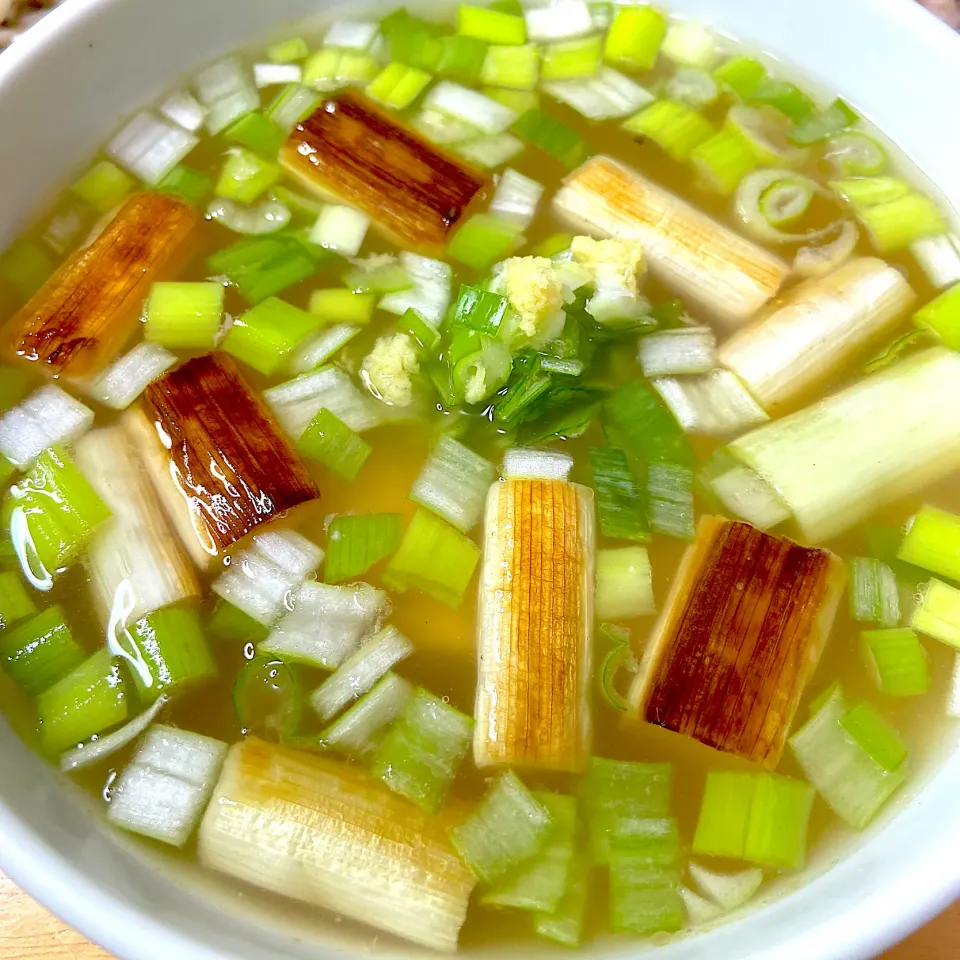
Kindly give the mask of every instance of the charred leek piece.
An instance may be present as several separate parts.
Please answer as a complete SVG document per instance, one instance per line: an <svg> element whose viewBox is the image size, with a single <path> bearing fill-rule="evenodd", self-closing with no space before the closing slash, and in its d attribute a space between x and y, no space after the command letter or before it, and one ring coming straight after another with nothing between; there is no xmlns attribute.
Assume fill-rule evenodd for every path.
<svg viewBox="0 0 960 960"><path fill-rule="evenodd" d="M591 674L591 639L593 619L595 520L591 490L559 480L509 479L491 486L487 501L479 615L479 669L475 715L474 758L478 766L506 765L579 772L590 751L591 721L588 692Z"/></svg>
<svg viewBox="0 0 960 960"><path fill-rule="evenodd" d="M344 93L321 104L319 108L295 127L281 153L281 164L311 189L340 199L366 212L385 235L402 247L426 254L439 254L444 250L451 230L476 195L489 185L488 178L412 131L357 93Z"/></svg>
<svg viewBox="0 0 960 960"><path fill-rule="evenodd" d="M762 407L771 414L803 397L841 371L872 345L876 345L892 334L915 300L914 292L899 270L876 258L856 258L825 276L812 278L793 289L782 306L738 332L719 351L721 363L738 374Z"/></svg>
<svg viewBox="0 0 960 960"><path fill-rule="evenodd" d="M475 879L450 846L441 821L394 794L354 766L249 739L231 748L199 833L199 855L204 864L274 892L314 904L434 949L454 951Z"/></svg>
<svg viewBox="0 0 960 960"><path fill-rule="evenodd" d="M920 491L960 467L960 433L956 429L954 412L960 405L960 354L940 347L927 349L859 382L799 412L760 427L730 443L729 451L773 487L791 510L806 540L822 542L843 532L879 508Z"/></svg>
<svg viewBox="0 0 960 960"><path fill-rule="evenodd" d="M705 516L700 523L696 540L684 556L665 609L646 648L630 694L631 708L643 719L773 769L778 762L800 698L824 646L844 588L845 571L842 561L828 551L803 547L788 540L766 534L747 524Z"/></svg>
<svg viewBox="0 0 960 960"><path fill-rule="evenodd" d="M182 260L199 217L192 207L169 195L145 192L132 195L93 243L72 256L10 321L6 330L6 351L22 360L43 363L50 375L78 379L96 372L116 355L139 324L141 305L152 282L171 276Z"/></svg>
<svg viewBox="0 0 960 960"><path fill-rule="evenodd" d="M616 237L640 240L653 275L686 301L696 305L727 327L738 328L775 295L790 270L784 262L713 220L633 170L602 156L593 158L573 173L553 201L555 213L576 228L598 237Z"/></svg>
<svg viewBox="0 0 960 960"><path fill-rule="evenodd" d="M135 455L130 439L121 426L108 426L89 433L75 447L76 462L112 515L99 529L87 549L86 563L90 584L101 625L107 627L115 613L122 627L157 609L200 594L200 588L192 566L169 528L153 486Z"/></svg>
<svg viewBox="0 0 960 960"><path fill-rule="evenodd" d="M158 493L185 547L198 566L203 566L252 530L293 507L319 496L319 491L302 461L290 446L268 410L246 384L233 361L223 355L208 355L191 360L148 386L138 411L134 411L127 424L147 465Z"/></svg>

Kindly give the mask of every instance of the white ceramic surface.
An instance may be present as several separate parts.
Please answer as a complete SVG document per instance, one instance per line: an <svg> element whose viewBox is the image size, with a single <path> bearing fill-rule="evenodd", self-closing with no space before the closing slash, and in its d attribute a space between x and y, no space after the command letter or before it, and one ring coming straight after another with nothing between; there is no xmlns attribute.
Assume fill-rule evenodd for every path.
<svg viewBox="0 0 960 960"><path fill-rule="evenodd" d="M42 200L104 140L120 116L148 102L201 62L270 33L282 34L281 23L322 11L324 0L70 0L0 57L0 250ZM277 960L284 957L325 960L368 953L370 938L355 948L341 925L323 947L297 926L295 935L261 921L250 897L225 902L200 889L195 878L186 887L151 869L142 854L105 832L74 791L68 789L0 722L0 867L61 917L124 960ZM908 0L675 0L675 7L769 51L846 97L907 150L955 208L960 208L960 40ZM851 855L796 892L713 931L656 950L657 960L863 960L908 933L960 894L960 755L954 755L921 790ZM588 947L581 957L635 957L649 949L640 943ZM417 949L380 943L377 954L408 958L422 955Z"/></svg>

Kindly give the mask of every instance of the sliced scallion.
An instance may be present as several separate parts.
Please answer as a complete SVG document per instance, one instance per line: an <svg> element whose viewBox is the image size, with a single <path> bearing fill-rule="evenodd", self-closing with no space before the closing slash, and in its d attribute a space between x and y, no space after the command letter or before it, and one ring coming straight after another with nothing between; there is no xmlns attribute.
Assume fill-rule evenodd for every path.
<svg viewBox="0 0 960 960"><path fill-rule="evenodd" d="M275 373L291 353L319 325L317 317L276 298L271 297L264 300L234 320L222 342L222 349L266 375Z"/></svg>
<svg viewBox="0 0 960 960"><path fill-rule="evenodd" d="M146 322L144 332L145 338L169 348L209 349L213 346L223 320L224 286L215 282L157 282L152 285L145 309Z"/></svg>
<svg viewBox="0 0 960 960"><path fill-rule="evenodd" d="M644 542L650 540L650 530L647 515L645 494L633 475L626 454L615 446L590 448L590 462L601 531L607 537Z"/></svg>
<svg viewBox="0 0 960 960"><path fill-rule="evenodd" d="M402 515L397 513L364 513L338 515L331 519L327 527L327 551L324 568L326 582L334 583L355 579L366 573L374 564L395 552L399 544L402 528Z"/></svg>
<svg viewBox="0 0 960 960"><path fill-rule="evenodd" d="M667 31L667 20L660 11L648 6L625 6L618 9L608 31L605 44L604 55L606 61L635 72L650 70L654 65Z"/></svg>
<svg viewBox="0 0 960 960"><path fill-rule="evenodd" d="M920 587L918 600L911 616L909 625L918 631L956 648L960 650L960 590L937 579L932 579Z"/></svg>
<svg viewBox="0 0 960 960"><path fill-rule="evenodd" d="M862 631L861 642L865 658L870 666L881 692L889 696L901 697L918 695L927 692L931 685L929 664L917 634L910 628Z"/></svg>
<svg viewBox="0 0 960 960"><path fill-rule="evenodd" d="M373 449L368 444L328 409L322 407L306 428L299 441L299 448L304 455L321 463L347 480L354 480Z"/></svg>
<svg viewBox="0 0 960 960"><path fill-rule="evenodd" d="M629 132L651 139L675 162L684 162L689 159L694 149L715 135L713 127L701 114L686 104L670 100L658 100L646 107L623 123L622 127Z"/></svg>
<svg viewBox="0 0 960 960"><path fill-rule="evenodd" d="M494 9L463 4L458 7L457 20L457 32L461 35L475 38L492 44L515 45L525 44L526 38L526 27L524 17L500 12Z"/></svg>
<svg viewBox="0 0 960 960"><path fill-rule="evenodd" d="M945 291L914 314L914 323L919 327L930 330L937 334L947 346L954 350L960 349L960 282Z"/></svg>
<svg viewBox="0 0 960 960"><path fill-rule="evenodd" d="M518 90L532 90L537 86L539 70L539 53L536 43L517 46L492 45L487 49L481 73L482 82L494 87L501 87Z"/></svg>
<svg viewBox="0 0 960 960"><path fill-rule="evenodd" d="M587 153L587 144L579 134L558 120L536 108L530 108L513 123L511 131L524 140L536 146L558 161L567 169L572 169L581 163Z"/></svg>
<svg viewBox="0 0 960 960"><path fill-rule="evenodd" d="M849 560L850 580L850 613L854 620L890 627L896 626L900 619L898 587L896 577L888 565L882 561L874 558L856 557Z"/></svg>
<svg viewBox="0 0 960 960"><path fill-rule="evenodd" d="M512 254L523 241L520 231L516 225L489 214L476 214L460 226L447 248L448 255L458 262L479 271L486 271L496 262Z"/></svg>
<svg viewBox="0 0 960 960"><path fill-rule="evenodd" d="M39 695L76 669L84 660L83 650L75 640L59 605L47 609L14 628L7 626L0 634L0 664L6 674L31 695ZM35 609L31 602L29 611L22 601L30 599L25 596L15 603L10 602L13 594L8 587L4 596L5 606L13 615L10 619L4 618L5 625L21 619L24 610L28 616ZM9 573L2 576L11 578L23 590L15 574Z"/></svg>
<svg viewBox="0 0 960 960"><path fill-rule="evenodd" d="M541 77L546 82L568 80L594 76L600 68L603 57L604 39L598 35L581 39L569 40L544 46L541 52Z"/></svg>
<svg viewBox="0 0 960 960"><path fill-rule="evenodd" d="M294 734L299 727L302 710L302 698L296 678L288 666L282 661L263 656L259 656L246 662L236 676L233 693L234 710L243 735L251 734L275 740L283 739Z"/></svg>

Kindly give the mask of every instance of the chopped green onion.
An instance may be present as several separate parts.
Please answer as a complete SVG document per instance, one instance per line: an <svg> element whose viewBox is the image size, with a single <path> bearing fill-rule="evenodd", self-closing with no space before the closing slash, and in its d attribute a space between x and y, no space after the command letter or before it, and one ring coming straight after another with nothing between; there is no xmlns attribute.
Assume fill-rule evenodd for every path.
<svg viewBox="0 0 960 960"><path fill-rule="evenodd" d="M482 83L496 87L501 87L524 91L534 90L538 81L539 55L537 44L527 44L519 46L490 46L487 50L481 73Z"/></svg>
<svg viewBox="0 0 960 960"><path fill-rule="evenodd" d="M552 380L549 375L543 374L539 368L539 364L535 364L511 385L509 389L496 403L495 416L496 421L507 426L516 426L525 419L529 419L531 411L538 411L538 402L551 390Z"/></svg>
<svg viewBox="0 0 960 960"><path fill-rule="evenodd" d="M555 910L549 913L537 913L534 918L535 930L537 935L569 947L576 947L580 945L588 897L589 864L581 850L575 847L567 873L567 887Z"/></svg>
<svg viewBox="0 0 960 960"><path fill-rule="evenodd" d="M355 432L329 410L323 407L311 421L299 440L299 450L307 457L319 462L346 480L353 481L372 451L371 447Z"/></svg>
<svg viewBox="0 0 960 960"><path fill-rule="evenodd" d="M228 140L245 146L267 158L274 159L279 155L280 150L287 136L287 132L270 118L259 112L253 112L242 117L225 130L225 135Z"/></svg>
<svg viewBox="0 0 960 960"><path fill-rule="evenodd" d="M891 772L898 770L907 758L907 750L898 733L872 708L863 701L848 709L840 718L840 724L843 728L869 756L885 770Z"/></svg>
<svg viewBox="0 0 960 960"><path fill-rule="evenodd" d="M650 534L644 493L634 477L626 454L615 446L590 448L590 462L601 530L604 536L641 542L649 542Z"/></svg>
<svg viewBox="0 0 960 960"><path fill-rule="evenodd" d="M339 750L352 755L362 756L368 754L376 747L377 739L385 728L401 714L413 693L411 684L389 671L376 685L320 734L319 740L322 746Z"/></svg>
<svg viewBox="0 0 960 960"><path fill-rule="evenodd" d="M858 211L858 217L880 252L889 253L901 250L918 240L947 232L948 223L942 211L932 199L920 193L912 193L900 199Z"/></svg>
<svg viewBox="0 0 960 960"><path fill-rule="evenodd" d="M45 752L52 755L74 746L123 722L128 716L128 703L124 681L110 651L101 649L39 695L36 703L41 742Z"/></svg>
<svg viewBox="0 0 960 960"><path fill-rule="evenodd" d="M435 513L464 533L473 528L480 518L489 487L496 480L496 470L491 463L452 437L445 436L440 438L421 470L410 491L409 499Z"/></svg>
<svg viewBox="0 0 960 960"><path fill-rule="evenodd" d="M603 619L626 619L649 615L655 612L651 567L646 547L637 546L596 551L596 615Z"/></svg>
<svg viewBox="0 0 960 960"><path fill-rule="evenodd" d="M409 333L415 339L426 354L431 355L435 354L442 338L440 333L432 324L427 321L417 309L409 307L397 322L398 331Z"/></svg>
<svg viewBox="0 0 960 960"><path fill-rule="evenodd" d="M754 149L750 142L735 129L723 129L696 146L690 153L689 158L703 180L712 188L725 195L732 194L743 177L757 166L759 162Z"/></svg>
<svg viewBox="0 0 960 960"><path fill-rule="evenodd" d="M910 619L910 626L918 631L956 648L960 650L960 590L937 579L933 579L920 587L919 597Z"/></svg>
<svg viewBox="0 0 960 960"><path fill-rule="evenodd" d="M630 932L644 934L659 932L675 932L683 927L685 920L685 910L680 893L680 846L676 820L669 818L624 818L617 822L610 835L610 928L613 933Z"/></svg>
<svg viewBox="0 0 960 960"><path fill-rule="evenodd" d="M460 226L447 248L448 255L458 262L479 271L485 271L495 263L511 255L523 242L522 236L516 225L500 219L489 214L476 214Z"/></svg>
<svg viewBox="0 0 960 960"><path fill-rule="evenodd" d="M499 12L493 9L469 5L459 5L457 17L457 31L460 35L475 38L492 44L521 45L526 42L526 28L523 16Z"/></svg>
<svg viewBox="0 0 960 960"><path fill-rule="evenodd" d="M180 198L191 205L197 206L208 197L213 188L213 181L209 176L193 168L181 165L177 165L157 183L157 190Z"/></svg>
<svg viewBox="0 0 960 960"><path fill-rule="evenodd" d="M243 203L251 203L274 184L280 178L280 169L278 165L264 160L249 150L240 147L230 149L215 188L215 195Z"/></svg>
<svg viewBox="0 0 960 960"><path fill-rule="evenodd" d="M454 608L458 607L479 560L479 550L474 543L453 527L424 509L417 509L403 536L399 548L392 558L383 574L383 580L392 589L403 592L412 587L423 591Z"/></svg>
<svg viewBox="0 0 960 960"><path fill-rule="evenodd" d="M519 910L551 913L558 908L569 883L569 873L573 863L577 821L577 805L574 797L545 792L535 792L535 798L549 813L552 826L544 846L529 863L495 884L483 897L481 902L485 905L513 908Z"/></svg>
<svg viewBox="0 0 960 960"><path fill-rule="evenodd" d="M266 51L267 58L274 63L290 63L305 59L309 55L310 49L306 40L301 37L295 37L270 45Z"/></svg>
<svg viewBox="0 0 960 960"><path fill-rule="evenodd" d="M708 140L714 135L714 128L701 114L686 104L668 100L657 100L621 124L624 130L654 140L675 162L686 162L696 147Z"/></svg>
<svg viewBox="0 0 960 960"><path fill-rule="evenodd" d="M749 774L710 771L708 775L693 845L694 853L742 859L765 866L787 869L801 869L805 858L808 825L815 792L808 784L791 778L772 774Z"/></svg>
<svg viewBox="0 0 960 960"><path fill-rule="evenodd" d="M316 262L301 242L291 237L249 237L215 253L209 260L209 266L214 273L225 275L251 303L257 303L280 292L312 275L316 270Z"/></svg>
<svg viewBox="0 0 960 960"><path fill-rule="evenodd" d="M457 325L491 336L496 336L503 320L510 308L508 300L498 294L490 292L480 287L461 285L457 300L455 304L453 322Z"/></svg>
<svg viewBox="0 0 960 960"><path fill-rule="evenodd" d="M417 805L434 812L439 809L469 749L474 725L473 720L440 698L419 687L376 749L370 771L395 792L406 797Z"/></svg>
<svg viewBox="0 0 960 960"><path fill-rule="evenodd" d="M233 702L235 714L243 735L251 734L275 740L283 740L295 734L299 726L302 713L302 698L296 678L290 668L282 661L258 655L245 663L235 678L233 693Z"/></svg>
<svg viewBox="0 0 960 960"><path fill-rule="evenodd" d="M365 93L373 99L395 110L402 110L411 105L420 95L431 81L431 74L395 61L387 65L366 88Z"/></svg>
<svg viewBox="0 0 960 960"><path fill-rule="evenodd" d="M960 350L960 282L948 289L915 313L913 318L915 325L934 331L950 349Z"/></svg>
<svg viewBox="0 0 960 960"><path fill-rule="evenodd" d="M788 140L800 146L806 146L821 142L854 126L859 120L859 115L841 98L837 98L829 107L822 111L811 114L798 122L796 127L788 133Z"/></svg>
<svg viewBox="0 0 960 960"><path fill-rule="evenodd" d="M877 176L887 164L887 155L882 145L872 138L857 131L847 131L831 136L826 147L825 156L834 166L842 177Z"/></svg>
<svg viewBox="0 0 960 960"><path fill-rule="evenodd" d="M500 776L481 801L478 807L465 822L450 831L450 837L458 853L482 881L489 884L495 882L539 853L549 838L553 824L549 812L524 785L512 771Z"/></svg>
<svg viewBox="0 0 960 960"><path fill-rule="evenodd" d="M911 194L911 186L901 178L889 176L876 176L874 177L859 177L830 181L830 186L852 207L858 212L873 206L886 204L903 198Z"/></svg>
<svg viewBox="0 0 960 960"><path fill-rule="evenodd" d="M441 38L437 36L437 25L430 22L410 15L404 8L395 11L381 21L380 30L383 37L389 42L391 58L405 64L430 72L435 71L443 55L443 46Z"/></svg>
<svg viewBox="0 0 960 960"><path fill-rule="evenodd" d="M54 265L45 251L35 243L25 240L17 240L0 257L0 277L6 281L21 301L26 301L41 288L54 271Z"/></svg>
<svg viewBox="0 0 960 960"><path fill-rule="evenodd" d="M373 293L357 293L347 288L314 290L309 299L309 312L325 323L341 323L355 325L364 325L370 323L377 301L377 295Z"/></svg>
<svg viewBox="0 0 960 960"><path fill-rule="evenodd" d="M356 84L364 84L372 80L379 71L380 66L374 57L361 51L323 48L312 55L304 64L302 76L303 84L318 91L325 92ZM284 109L275 102L266 113L279 123L278 111Z"/></svg>
<svg viewBox="0 0 960 960"><path fill-rule="evenodd" d="M442 54L437 69L440 74L470 83L479 81L483 71L488 48L487 43L474 37L459 35L442 37Z"/></svg>
<svg viewBox="0 0 960 960"><path fill-rule="evenodd" d="M638 72L649 70L655 65L659 51L667 31L667 20L661 12L648 6L619 7L608 30L604 51L605 61Z"/></svg>
<svg viewBox="0 0 960 960"><path fill-rule="evenodd" d="M212 614L206 625L206 631L213 636L225 640L229 640L240 646L250 643L256 644L267 638L269 629L245 612L226 600L218 599Z"/></svg>
<svg viewBox="0 0 960 960"><path fill-rule="evenodd" d="M168 606L153 612L137 621L124 632L134 649L129 651L121 642L122 651L120 655L127 659L131 675L143 702L151 703L163 693L175 687L215 676L217 670L208 648L196 614L192 609L176 606Z"/></svg>
<svg viewBox="0 0 960 960"><path fill-rule="evenodd" d="M889 627L896 626L900 619L898 587L896 577L888 565L882 561L872 558L856 557L849 560L850 580L850 614L853 619L860 622L874 623Z"/></svg>
<svg viewBox="0 0 960 960"><path fill-rule="evenodd" d="M545 45L542 49L541 79L545 81L565 80L593 76L600 68L603 57L604 38L598 35L590 37Z"/></svg>
<svg viewBox="0 0 960 960"><path fill-rule="evenodd" d="M891 772L880 765L841 724L847 709L842 690L836 683L817 702L808 722L790 738L790 746L805 775L832 809L846 822L856 829L862 829L872 820L883 805L906 779L906 764Z"/></svg>
<svg viewBox="0 0 960 960"><path fill-rule="evenodd" d="M266 117L279 128L289 135L294 127L315 111L322 99L316 91L299 83L294 83L284 88L264 111ZM375 62L370 64L369 75L372 76L376 69ZM369 59L359 55L353 55L365 63ZM338 65L343 61L338 57L337 61Z"/></svg>
<svg viewBox="0 0 960 960"><path fill-rule="evenodd" d="M19 576L14 571L0 571L0 630L6 630L21 620L36 613L36 606L24 586Z"/></svg>
<svg viewBox="0 0 960 960"><path fill-rule="evenodd" d="M318 321L314 316L281 300L272 297L266 299L236 319L229 329L221 345L224 350L266 375L275 373L295 347L300 343L316 328Z"/></svg>
<svg viewBox="0 0 960 960"><path fill-rule="evenodd" d="M581 794L584 803L589 834L592 862L596 865L607 865L610 859L610 841L617 824L624 820L643 818L661 818L669 816L672 785L672 766L666 763L643 763L611 760L592 756L582 783Z"/></svg>
<svg viewBox="0 0 960 960"><path fill-rule="evenodd" d="M588 153L588 146L581 136L559 121L536 108L530 108L511 125L511 130L520 137L538 147L560 162L567 169L573 169L581 163Z"/></svg>
<svg viewBox="0 0 960 960"><path fill-rule="evenodd" d="M146 323L144 330L145 338L169 348L200 349L212 349L223 319L224 286L216 282L156 282L151 286L145 310Z"/></svg>
<svg viewBox="0 0 960 960"><path fill-rule="evenodd" d="M398 263L388 258L387 262L358 261L353 268L346 273L343 278L345 286L355 293L371 293L386 294L412 289L413 281L409 273Z"/></svg>
<svg viewBox="0 0 960 960"><path fill-rule="evenodd" d="M504 342L468 329L457 330L451 342L447 357L452 370L452 385L457 398L469 404L481 403L502 388L510 378L512 359L509 348Z"/></svg>
<svg viewBox="0 0 960 960"><path fill-rule="evenodd" d="M97 212L105 213L116 207L134 187L135 181L125 172L109 161L100 161L71 186L71 192L84 201Z"/></svg>
<svg viewBox="0 0 960 960"><path fill-rule="evenodd" d="M538 107L540 102L538 93L534 91L521 90L499 87L485 87L483 92L487 97L508 108L519 116L531 109Z"/></svg>
<svg viewBox="0 0 960 960"><path fill-rule="evenodd" d="M14 629L7 628L0 635L0 664L6 674L31 695L36 696L49 688L69 674L85 659L84 651L74 639L58 605L46 609ZM17 578L11 572L2 576Z"/></svg>
<svg viewBox="0 0 960 960"><path fill-rule="evenodd" d="M630 447L642 456L645 461L690 464L696 461L688 440L675 420L652 392L639 381L633 381L624 385L608 397L604 404L604 412L607 420L624 438Z"/></svg>
<svg viewBox="0 0 960 960"><path fill-rule="evenodd" d="M714 71L713 76L721 87L729 91L742 101L750 99L767 77L766 68L756 60L745 56L737 56L727 61Z"/></svg>
<svg viewBox="0 0 960 960"><path fill-rule="evenodd" d="M899 560L960 582L960 516L925 505L909 521L897 554Z"/></svg>
<svg viewBox="0 0 960 960"><path fill-rule="evenodd" d="M395 552L400 541L403 519L400 513L367 513L341 515L333 517L327 528L327 551L325 563L325 581L335 583L354 579L364 574L377 562Z"/></svg>
<svg viewBox="0 0 960 960"><path fill-rule="evenodd" d="M816 110L815 102L804 92L794 84L788 81L778 80L767 78L760 83L749 97L749 102L762 104L770 106L787 116L796 123L800 123Z"/></svg>
<svg viewBox="0 0 960 960"><path fill-rule="evenodd" d="M618 689L617 682L619 671L629 664L632 657L630 646L630 635L627 629L613 624L605 623L600 625L600 633L611 642L611 648L602 662L599 674L600 687L606 701L615 709L626 712L629 706L627 699Z"/></svg>
<svg viewBox="0 0 960 960"><path fill-rule="evenodd" d="M45 590L51 588L53 575L75 558L99 525L111 515L88 481L62 450L55 447L44 451L24 478L11 486L5 503L4 518L24 573L33 585Z"/></svg>
<svg viewBox="0 0 960 960"><path fill-rule="evenodd" d="M908 628L862 631L861 641L865 657L871 667L879 688L885 695L899 697L918 695L929 691L931 684L930 670L926 655L916 633Z"/></svg>
<svg viewBox="0 0 960 960"><path fill-rule="evenodd" d="M685 465L653 462L648 465L647 487L650 526L654 532L692 541L695 532L693 495L693 471Z"/></svg>
<svg viewBox="0 0 960 960"><path fill-rule="evenodd" d="M314 220L317 218L325 205L320 201L311 196L294 191L282 185L278 184L271 189L270 196L288 208L295 214Z"/></svg>

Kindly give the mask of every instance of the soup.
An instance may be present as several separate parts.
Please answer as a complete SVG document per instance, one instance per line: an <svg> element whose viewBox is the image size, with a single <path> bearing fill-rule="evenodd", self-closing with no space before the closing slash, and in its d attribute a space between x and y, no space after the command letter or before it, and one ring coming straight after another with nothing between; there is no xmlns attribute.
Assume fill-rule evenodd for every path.
<svg viewBox="0 0 960 960"><path fill-rule="evenodd" d="M661 939L724 921L836 839L889 814L957 709L951 648L960 645L960 519L950 481L960 462L952 414L960 389L960 246L942 211L847 102L815 98L760 59L694 22L671 20L656 8L570 1L524 9L507 0L486 8L462 6L433 22L397 9L378 22L346 20L219 61L125 124L43 217L0 257L3 366L0 442L5 478L0 605L0 686L5 713L21 735L92 794L113 826L231 878L249 895L277 894L434 950L580 944L610 934Z"/></svg>

